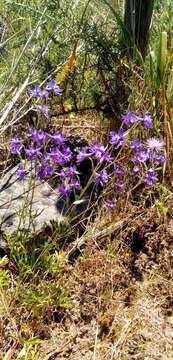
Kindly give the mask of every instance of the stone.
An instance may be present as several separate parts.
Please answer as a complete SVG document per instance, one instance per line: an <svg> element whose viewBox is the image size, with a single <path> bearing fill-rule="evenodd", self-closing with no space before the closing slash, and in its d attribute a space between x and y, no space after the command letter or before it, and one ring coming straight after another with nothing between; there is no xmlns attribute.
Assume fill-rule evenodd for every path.
<svg viewBox="0 0 173 360"><path fill-rule="evenodd" d="M76 200L73 192L70 194L68 199L61 197L58 194L59 179L55 176L47 182L40 182L34 175L34 169L30 170L29 165L24 164L27 171L27 175L24 179L19 180L16 175L16 170L18 165L7 172L0 180L0 249L5 237L3 235L11 235L21 231L27 232L31 235L39 232L43 229L44 225L49 225L53 222L60 223L67 219L69 215L72 225L76 225L81 217L82 213L87 218L89 215L91 202L92 204L95 199L95 193L92 182L87 188L87 185L92 173L92 163L90 159L87 159L76 166L79 173L79 178L82 189L86 189L82 198ZM82 147L87 146L87 142L79 136L68 136L66 144L75 156ZM80 191L76 191L76 195L80 195Z"/></svg>
<svg viewBox="0 0 173 360"><path fill-rule="evenodd" d="M16 166L6 174L0 181L0 227L1 233L12 234L23 229L31 231L40 231L45 224L49 224L51 221L55 221L59 222L63 221L64 217L58 210L57 207L58 195L56 190L51 187L48 183L41 183L33 178L30 173L25 179L18 180L16 176Z"/></svg>

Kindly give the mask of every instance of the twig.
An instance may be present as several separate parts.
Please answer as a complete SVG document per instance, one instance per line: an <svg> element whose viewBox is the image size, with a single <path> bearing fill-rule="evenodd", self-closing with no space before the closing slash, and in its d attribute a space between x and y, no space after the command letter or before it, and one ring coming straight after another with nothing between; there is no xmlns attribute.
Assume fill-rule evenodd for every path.
<svg viewBox="0 0 173 360"><path fill-rule="evenodd" d="M85 237L82 237L78 239L73 242L73 246L69 251L67 255L68 259L69 258L74 254L76 250L80 250L83 245L87 242L88 238L92 238L94 242L95 242L104 238L110 235L115 233L116 231L120 230L129 223L130 216L126 218L117 222L114 226L111 225L106 229L99 231L96 235L92 236L89 235Z"/></svg>
<svg viewBox="0 0 173 360"><path fill-rule="evenodd" d="M57 349L53 351L44 358L43 360L50 360L61 353L66 347L68 345L69 345L72 339L69 339L63 346L58 349Z"/></svg>
<svg viewBox="0 0 173 360"><path fill-rule="evenodd" d="M14 344L7 352L4 358L2 359L5 360L11 360L12 359L16 349L16 344Z"/></svg>
<svg viewBox="0 0 173 360"><path fill-rule="evenodd" d="M22 93L27 86L29 82L29 77L26 78L26 79L15 95L10 102L7 108L4 112L0 119L0 127L2 124L5 120L15 104Z"/></svg>

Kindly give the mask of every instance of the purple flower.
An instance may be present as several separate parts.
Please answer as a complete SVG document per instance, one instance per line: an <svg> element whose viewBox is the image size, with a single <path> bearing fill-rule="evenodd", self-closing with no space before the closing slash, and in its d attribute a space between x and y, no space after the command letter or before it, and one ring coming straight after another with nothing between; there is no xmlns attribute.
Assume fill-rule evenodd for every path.
<svg viewBox="0 0 173 360"><path fill-rule="evenodd" d="M166 159L165 160L165 155L162 153L156 153L158 154L154 154L153 159L155 161L161 164L162 165L165 163Z"/></svg>
<svg viewBox="0 0 173 360"><path fill-rule="evenodd" d="M124 132L124 130L123 129L119 129L118 132L112 131L110 133L110 144L114 145L115 149L118 149L124 142L125 137Z"/></svg>
<svg viewBox="0 0 173 360"><path fill-rule="evenodd" d="M101 171L96 173L95 184L97 185L101 184L100 185L104 186L104 184L106 184L108 182L109 178L107 171L104 169L102 170Z"/></svg>
<svg viewBox="0 0 173 360"><path fill-rule="evenodd" d="M66 173L64 169L61 169L61 171L57 173L58 176L62 181L66 179L67 175L66 177Z"/></svg>
<svg viewBox="0 0 173 360"><path fill-rule="evenodd" d="M11 139L10 144L10 150L11 154L16 155L20 155L22 147L19 140L17 134L15 137Z"/></svg>
<svg viewBox="0 0 173 360"><path fill-rule="evenodd" d="M62 159L62 155L58 148L52 148L50 151L49 155L52 160L58 163L59 163L59 160Z"/></svg>
<svg viewBox="0 0 173 360"><path fill-rule="evenodd" d="M69 186L63 186L58 189L60 194L66 197L68 197L70 194L70 190Z"/></svg>
<svg viewBox="0 0 173 360"><path fill-rule="evenodd" d="M49 82L48 80L48 83L46 87L46 90L51 91L53 95L62 95L63 90L58 86L54 80L50 80Z"/></svg>
<svg viewBox="0 0 173 360"><path fill-rule="evenodd" d="M57 163L62 166L71 161L72 157L72 153L70 149L71 148L66 147L65 146L61 152L58 148L55 148L51 149L50 154L49 154L51 159Z"/></svg>
<svg viewBox="0 0 173 360"><path fill-rule="evenodd" d="M140 170L138 166L134 166L131 173L134 177L135 176L139 173Z"/></svg>
<svg viewBox="0 0 173 360"><path fill-rule="evenodd" d="M25 178L25 177L27 173L25 167L21 164L17 167L16 172L17 179L18 177L20 180L24 178Z"/></svg>
<svg viewBox="0 0 173 360"><path fill-rule="evenodd" d="M104 199L104 203L107 208L111 210L115 207L115 205L112 201L108 199Z"/></svg>
<svg viewBox="0 0 173 360"><path fill-rule="evenodd" d="M149 160L151 160L151 155L150 151L145 149L142 149L136 152L136 153L131 159L132 162L138 162L145 163Z"/></svg>
<svg viewBox="0 0 173 360"><path fill-rule="evenodd" d="M32 160L37 158L40 157L41 154L38 148L34 148L31 144L29 147L25 149L25 150L27 157L28 160Z"/></svg>
<svg viewBox="0 0 173 360"><path fill-rule="evenodd" d="M65 162L66 163L70 162L72 159L72 152L69 147L64 146L62 150L63 157Z"/></svg>
<svg viewBox="0 0 173 360"><path fill-rule="evenodd" d="M121 167L117 167L113 170L114 174L115 174L120 177L123 177L124 175L124 171Z"/></svg>
<svg viewBox="0 0 173 360"><path fill-rule="evenodd" d="M80 190L81 186L80 187L80 182L76 179L72 179L70 183L69 184L70 188L73 190Z"/></svg>
<svg viewBox="0 0 173 360"><path fill-rule="evenodd" d="M123 186L123 182L122 179L118 179L116 182L117 190L120 192L122 192L123 188L124 184Z"/></svg>
<svg viewBox="0 0 173 360"><path fill-rule="evenodd" d="M37 111L38 111L48 119L49 117L49 108L48 107L44 105L38 105L40 104L36 105L36 107Z"/></svg>
<svg viewBox="0 0 173 360"><path fill-rule="evenodd" d="M151 118L148 112L145 112L143 116L144 117L139 117L139 121L140 119L144 127L148 129L152 129L153 127L153 123Z"/></svg>
<svg viewBox="0 0 173 360"><path fill-rule="evenodd" d="M45 165L47 166L42 166L38 172L38 174L37 175L40 180L43 180L47 178L52 176L53 174L53 167L50 165Z"/></svg>
<svg viewBox="0 0 173 360"><path fill-rule="evenodd" d="M130 147L135 150L141 150L142 148L141 141L138 139L134 139L136 140L133 140Z"/></svg>
<svg viewBox="0 0 173 360"><path fill-rule="evenodd" d="M121 114L122 120L125 125L130 126L132 124L136 123L138 120L137 116L133 113L135 112L129 112L127 115Z"/></svg>
<svg viewBox="0 0 173 360"><path fill-rule="evenodd" d="M40 145L45 142L48 138L48 134L43 131L42 130L38 131L34 128L30 128L30 134L32 138L33 141L38 145Z"/></svg>
<svg viewBox="0 0 173 360"><path fill-rule="evenodd" d="M102 144L93 144L90 148L91 151L94 158L95 159L99 161L101 164L104 161L108 161L108 163L111 159L110 155L108 153L105 148Z"/></svg>
<svg viewBox="0 0 173 360"><path fill-rule="evenodd" d="M99 161L101 163L104 161L110 161L111 159L110 155L107 152L105 148L102 144L93 144L90 148L91 151L94 159Z"/></svg>
<svg viewBox="0 0 173 360"><path fill-rule="evenodd" d="M89 148L87 147L82 147L77 156L77 162L78 164L82 162L88 158L91 154L89 151Z"/></svg>
<svg viewBox="0 0 173 360"><path fill-rule="evenodd" d="M164 147L164 145L165 145L163 141L158 138L154 137L150 138L148 138L146 143L148 148L152 150L158 151L162 151Z"/></svg>
<svg viewBox="0 0 173 360"><path fill-rule="evenodd" d="M70 167L65 169L65 173L67 177L72 177L79 174L79 173L76 168L76 166L70 166Z"/></svg>
<svg viewBox="0 0 173 360"><path fill-rule="evenodd" d="M51 136L52 140L53 139L55 145L63 145L65 143L66 139L65 137L62 133L58 132L56 133L52 135Z"/></svg>
<svg viewBox="0 0 173 360"><path fill-rule="evenodd" d="M34 89L31 91L30 90L30 95L33 97L43 97L47 98L48 96L48 92L46 90L42 90L40 86L38 85L36 85Z"/></svg>
<svg viewBox="0 0 173 360"><path fill-rule="evenodd" d="M148 187L153 185L158 182L158 175L151 167L145 174L144 178L144 182L145 186L147 186Z"/></svg>

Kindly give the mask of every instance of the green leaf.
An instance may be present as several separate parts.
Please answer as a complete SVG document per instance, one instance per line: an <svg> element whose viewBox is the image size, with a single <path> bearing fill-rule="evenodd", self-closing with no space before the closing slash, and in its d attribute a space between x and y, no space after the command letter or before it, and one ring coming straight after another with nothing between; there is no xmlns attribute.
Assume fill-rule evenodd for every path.
<svg viewBox="0 0 173 360"><path fill-rule="evenodd" d="M165 71L167 60L167 32L162 32L160 36L159 46L158 53L157 63L158 69L160 80L162 82L165 75Z"/></svg>

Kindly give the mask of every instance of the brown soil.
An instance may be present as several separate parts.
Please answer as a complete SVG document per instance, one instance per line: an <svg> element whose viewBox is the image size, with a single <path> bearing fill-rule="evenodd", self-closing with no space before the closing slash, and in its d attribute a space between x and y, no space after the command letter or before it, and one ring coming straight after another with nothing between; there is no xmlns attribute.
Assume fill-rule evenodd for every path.
<svg viewBox="0 0 173 360"><path fill-rule="evenodd" d="M131 207L129 220L125 225L105 237L86 236L85 248L75 262L68 278L69 291L73 306L67 313L65 319L62 324L53 328L50 339L44 341L38 351L37 359L42 360L83 360L98 359L157 360L168 360L173 358L173 284L172 280L173 262L173 213L172 206L173 202L172 198L166 203L167 213L166 217L154 207L143 212ZM104 225L96 219L93 226L95 235ZM119 222L121 215L117 218L114 214L114 223ZM109 219L105 213L104 222L108 224ZM99 229L94 227L99 223Z"/></svg>

